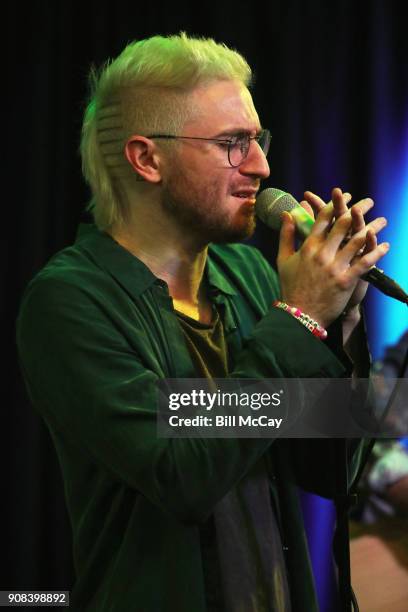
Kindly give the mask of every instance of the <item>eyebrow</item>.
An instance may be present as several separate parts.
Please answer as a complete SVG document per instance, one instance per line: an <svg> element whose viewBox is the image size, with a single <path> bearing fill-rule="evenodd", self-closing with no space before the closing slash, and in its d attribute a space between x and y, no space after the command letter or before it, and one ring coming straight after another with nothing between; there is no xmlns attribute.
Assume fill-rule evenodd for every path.
<svg viewBox="0 0 408 612"><path fill-rule="evenodd" d="M216 138L221 138L230 136L236 136L242 134L249 134L253 131L248 129L242 128L233 128L235 129L226 130L213 137ZM256 130L256 134L254 135L258 136L261 132L263 128L261 126L260 128Z"/></svg>

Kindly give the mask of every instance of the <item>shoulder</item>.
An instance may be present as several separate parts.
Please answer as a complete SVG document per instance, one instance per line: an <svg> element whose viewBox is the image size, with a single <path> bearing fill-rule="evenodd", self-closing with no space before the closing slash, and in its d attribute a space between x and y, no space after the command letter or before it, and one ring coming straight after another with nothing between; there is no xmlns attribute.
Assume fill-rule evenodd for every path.
<svg viewBox="0 0 408 612"><path fill-rule="evenodd" d="M28 284L21 299L17 320L17 338L37 337L40 332L46 337L53 334L80 333L81 324L87 325L119 309L119 301L124 303L126 295L120 285L92 249L84 248L82 241L77 243L56 253L32 279Z"/></svg>
<svg viewBox="0 0 408 612"><path fill-rule="evenodd" d="M65 300L68 294L77 293L86 293L91 290L97 283L97 279L102 279L104 275L98 266L75 246L66 248L54 255L36 275L32 279L28 284L23 295L22 304L22 309L27 302L44 302L44 306L48 301L58 300L63 294Z"/></svg>
<svg viewBox="0 0 408 612"><path fill-rule="evenodd" d="M29 300L33 302L55 301L67 300L74 296L82 298L89 301L93 304L99 303L105 310L110 302L115 309L119 302L134 300L150 286L156 279L147 267L139 260L119 245L111 237L93 228L79 234L75 244L62 250L52 257L28 285L23 297L22 306Z"/></svg>
<svg viewBox="0 0 408 612"><path fill-rule="evenodd" d="M60 323L64 321L68 322L78 318L82 318L84 311L92 309L92 295L96 293L97 282L95 282L95 275L100 275L97 268L83 258L75 247L69 247L53 256L45 266L34 276L25 289L20 305L17 320L17 332L18 344L22 343L22 338L36 338L40 332L44 335L44 343L51 336L55 334L60 335L66 328ZM67 330L69 326L67 322Z"/></svg>

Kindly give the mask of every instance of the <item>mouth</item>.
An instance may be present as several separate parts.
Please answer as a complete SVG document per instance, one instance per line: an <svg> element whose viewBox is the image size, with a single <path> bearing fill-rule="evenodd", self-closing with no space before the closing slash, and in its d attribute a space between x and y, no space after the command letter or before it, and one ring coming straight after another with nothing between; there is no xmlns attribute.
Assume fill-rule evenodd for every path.
<svg viewBox="0 0 408 612"><path fill-rule="evenodd" d="M233 193L232 196L242 201L243 202L248 202L254 205L256 200L256 198L257 190L251 190L253 189L249 190L244 190L238 191Z"/></svg>

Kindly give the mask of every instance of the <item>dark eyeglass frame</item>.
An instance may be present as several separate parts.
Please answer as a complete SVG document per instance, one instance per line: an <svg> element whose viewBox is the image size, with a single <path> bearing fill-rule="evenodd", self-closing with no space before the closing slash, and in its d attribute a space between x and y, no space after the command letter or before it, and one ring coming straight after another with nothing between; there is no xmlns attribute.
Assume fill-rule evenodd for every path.
<svg viewBox="0 0 408 612"><path fill-rule="evenodd" d="M161 134L156 134L145 136L150 139L183 139L207 141L226 145L228 153L228 161L231 167L237 167L245 160L248 155L250 147L250 143L253 139L259 144L265 156L268 154L271 138L271 132L267 129L262 129L259 134L255 136L251 136L247 133L242 133L235 135L228 139L196 137L188 136L181 136ZM237 145L239 146L242 158L237 164L231 162L231 152Z"/></svg>

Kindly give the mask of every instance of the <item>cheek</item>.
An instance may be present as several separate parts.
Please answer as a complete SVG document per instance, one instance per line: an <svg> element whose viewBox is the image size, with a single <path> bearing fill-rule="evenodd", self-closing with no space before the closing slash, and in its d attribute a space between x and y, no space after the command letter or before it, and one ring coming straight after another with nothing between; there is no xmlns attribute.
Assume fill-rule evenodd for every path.
<svg viewBox="0 0 408 612"><path fill-rule="evenodd" d="M219 168L214 167L214 163L209 170L208 165L201 164L198 170L196 161L191 159L187 162L173 165L173 171L168 179L167 185L178 199L185 201L189 201L193 206L212 211L221 211L224 215L230 211L234 211L242 204L232 196L234 182L229 169Z"/></svg>
<svg viewBox="0 0 408 612"><path fill-rule="evenodd" d="M213 203L211 207L221 205L228 199L231 192L230 183L227 177L213 173L209 173L207 174L201 174L198 178L196 177L190 178L188 182L188 188L191 189L191 192L198 195L200 199L204 200L209 204ZM187 187L187 183L183 184Z"/></svg>

